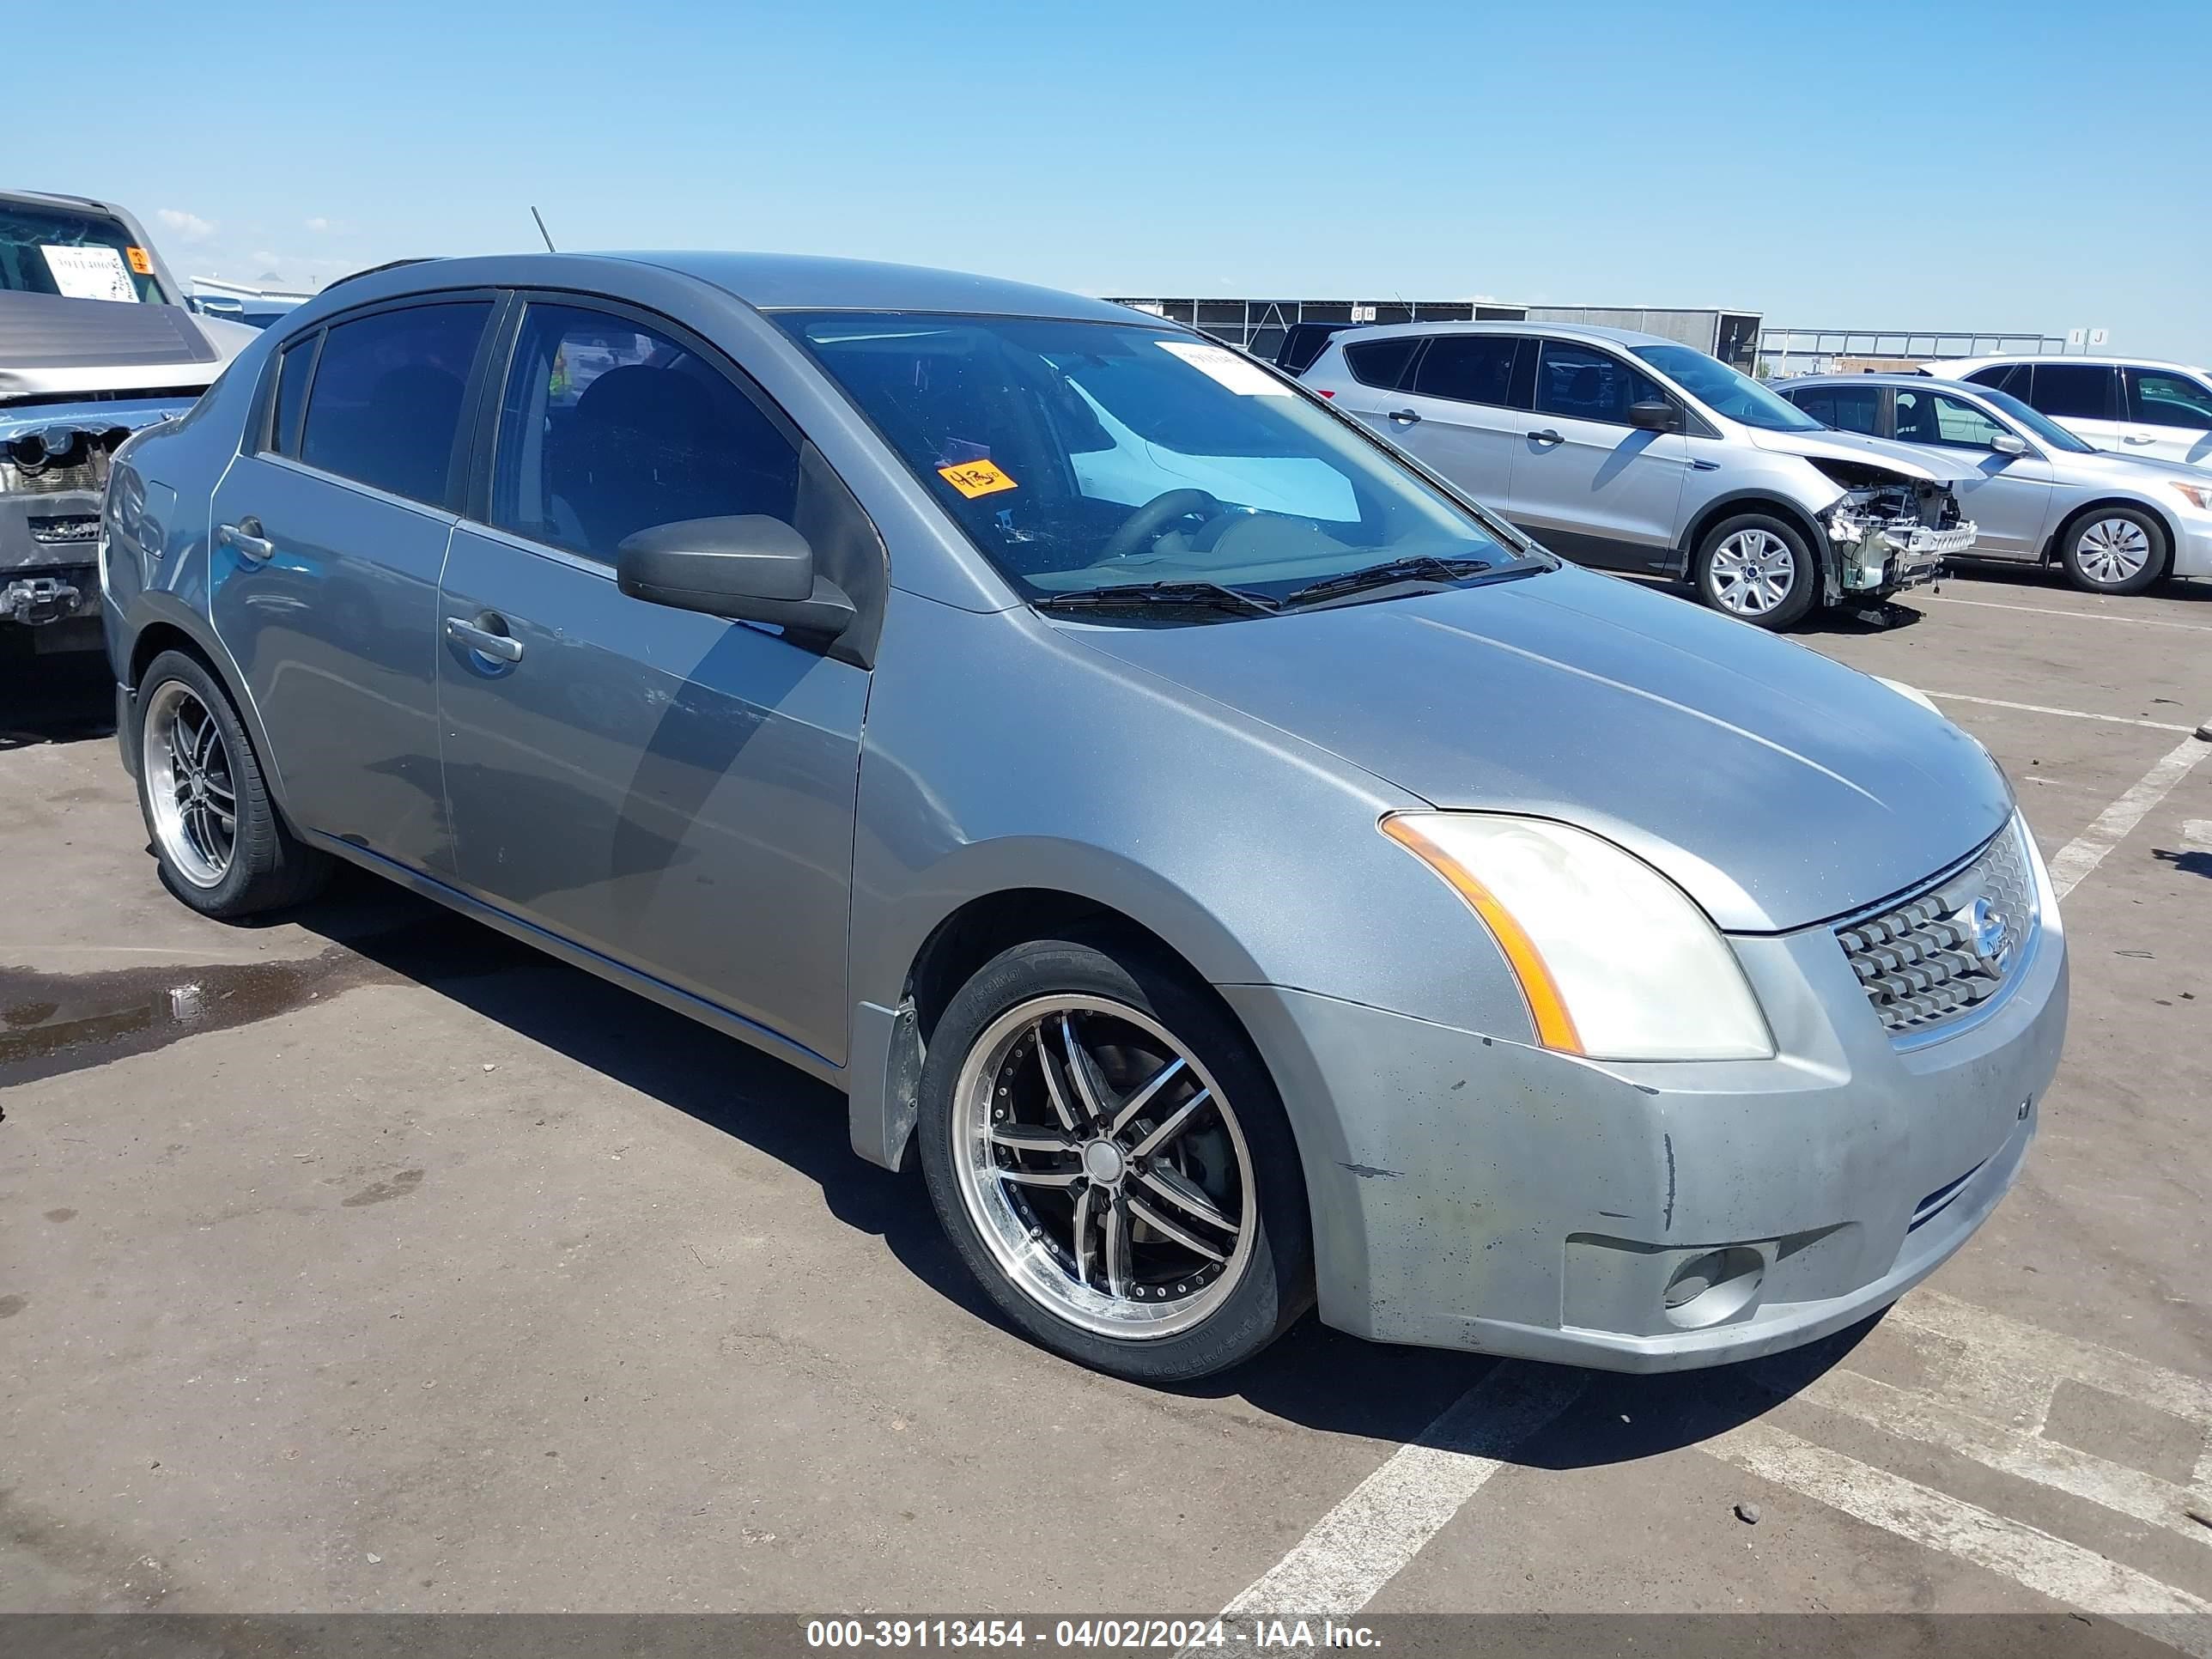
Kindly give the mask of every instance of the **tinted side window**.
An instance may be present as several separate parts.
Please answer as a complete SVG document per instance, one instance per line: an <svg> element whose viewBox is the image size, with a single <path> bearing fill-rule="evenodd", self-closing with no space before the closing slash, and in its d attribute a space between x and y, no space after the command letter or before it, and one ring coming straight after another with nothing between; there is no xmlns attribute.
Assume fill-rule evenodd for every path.
<svg viewBox="0 0 2212 1659"><path fill-rule="evenodd" d="M1877 386L1808 388L1784 394L1806 413L1832 428L1868 434L1877 434L1881 392Z"/></svg>
<svg viewBox="0 0 2212 1659"><path fill-rule="evenodd" d="M426 503L443 503L467 375L491 306L487 301L406 307L337 325L327 330L315 369L301 443L300 459L319 469Z"/></svg>
<svg viewBox="0 0 2212 1659"><path fill-rule="evenodd" d="M1895 404L1895 436L1904 441L1986 450L2005 428L1977 408L1956 398L1916 387L1897 391Z"/></svg>
<svg viewBox="0 0 2212 1659"><path fill-rule="evenodd" d="M1510 337L1444 334L1432 338L1417 368L1412 390L1418 393L1484 405L1510 406L1510 391L1517 340Z"/></svg>
<svg viewBox="0 0 2212 1659"><path fill-rule="evenodd" d="M1346 346L1345 358L1353 377L1364 385L1388 389L1396 389L1420 342L1418 336Z"/></svg>
<svg viewBox="0 0 2212 1659"><path fill-rule="evenodd" d="M1984 368L1963 378L1967 383L1988 386L2028 401L2032 366L2024 362Z"/></svg>
<svg viewBox="0 0 2212 1659"><path fill-rule="evenodd" d="M269 449L285 456L297 456L300 422L307 389L308 377L321 335L319 330L286 347L280 361L270 429Z"/></svg>
<svg viewBox="0 0 2212 1659"><path fill-rule="evenodd" d="M2192 379L2165 371L2130 368L2125 371L2134 420L2148 423L2198 429L2212 429L2212 392Z"/></svg>
<svg viewBox="0 0 2212 1659"><path fill-rule="evenodd" d="M672 337L625 318L576 307L532 304L526 315L503 392L490 508L491 521L501 528L612 564L621 540L640 529L699 518L756 514L794 521L800 459L793 441L720 368Z"/></svg>
<svg viewBox="0 0 2212 1659"><path fill-rule="evenodd" d="M1538 411L1572 418L1627 425L1629 407L1640 401L1672 401L1655 382L1607 353L1584 346L1548 340L1543 342L1534 402Z"/></svg>
<svg viewBox="0 0 2212 1659"><path fill-rule="evenodd" d="M2118 417L2115 406L2116 372L2109 367L2042 362L2033 366L2031 406L2051 416L2107 420Z"/></svg>

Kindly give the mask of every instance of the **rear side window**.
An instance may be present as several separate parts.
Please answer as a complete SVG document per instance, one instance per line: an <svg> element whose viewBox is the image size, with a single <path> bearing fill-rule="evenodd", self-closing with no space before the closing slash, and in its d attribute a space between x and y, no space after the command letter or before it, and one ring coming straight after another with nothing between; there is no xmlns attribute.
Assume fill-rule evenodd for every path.
<svg viewBox="0 0 2212 1659"><path fill-rule="evenodd" d="M1513 337L1466 335L1443 335L1432 338L1417 368L1412 390L1417 393L1477 404L1510 407L1510 393L1518 341Z"/></svg>
<svg viewBox="0 0 2212 1659"><path fill-rule="evenodd" d="M2032 366L2024 362L1982 368L1966 377L1968 383L1988 386L2021 398L2024 402L2028 401Z"/></svg>
<svg viewBox="0 0 2212 1659"><path fill-rule="evenodd" d="M795 523L800 458L793 442L720 368L670 336L619 315L575 307L532 304L526 315L503 392L490 508L491 522L499 528L612 564L621 540L639 530L695 519L757 514Z"/></svg>
<svg viewBox="0 0 2212 1659"><path fill-rule="evenodd" d="M2116 405L2117 374L2111 367L2039 362L2033 366L2032 391L2027 401L2041 412L2051 416L2109 420L2118 418Z"/></svg>
<svg viewBox="0 0 2212 1659"><path fill-rule="evenodd" d="M300 446L300 458L307 465L433 506L444 503L467 375L491 307L488 301L403 307L335 325L326 331L313 375Z"/></svg>
<svg viewBox="0 0 2212 1659"><path fill-rule="evenodd" d="M1881 391L1878 386L1860 387L1812 387L1784 393L1804 413L1835 429L1877 436Z"/></svg>
<svg viewBox="0 0 2212 1659"><path fill-rule="evenodd" d="M1605 352L1579 344L1545 340L1538 373L1535 406L1539 411L1565 417L1626 425L1630 406L1643 401L1673 401L1653 380Z"/></svg>
<svg viewBox="0 0 2212 1659"><path fill-rule="evenodd" d="M1417 336L1346 346L1345 357L1353 378L1365 386L1396 390L1420 342Z"/></svg>
<svg viewBox="0 0 2212 1659"><path fill-rule="evenodd" d="M2146 423L2198 429L2212 429L2212 393L2195 380L2169 372L2131 368L2125 371L2134 421Z"/></svg>
<svg viewBox="0 0 2212 1659"><path fill-rule="evenodd" d="M288 346L281 357L270 431L270 448L279 454L295 458L298 453L300 426L314 355L321 337L319 330Z"/></svg>

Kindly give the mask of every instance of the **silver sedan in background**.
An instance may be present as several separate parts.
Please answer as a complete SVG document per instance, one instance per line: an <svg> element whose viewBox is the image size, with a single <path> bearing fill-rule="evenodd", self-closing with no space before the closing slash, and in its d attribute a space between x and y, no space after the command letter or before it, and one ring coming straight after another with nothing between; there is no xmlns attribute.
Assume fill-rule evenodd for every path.
<svg viewBox="0 0 2212 1659"><path fill-rule="evenodd" d="M1807 414L1844 432L1928 446L1972 460L1974 473L1952 483L1978 535L1966 556L2060 565L2075 585L2094 592L2122 594L2141 592L2162 577L2212 575L2212 477L2203 468L2099 450L2004 391L1914 374L1806 376L1775 388Z"/></svg>

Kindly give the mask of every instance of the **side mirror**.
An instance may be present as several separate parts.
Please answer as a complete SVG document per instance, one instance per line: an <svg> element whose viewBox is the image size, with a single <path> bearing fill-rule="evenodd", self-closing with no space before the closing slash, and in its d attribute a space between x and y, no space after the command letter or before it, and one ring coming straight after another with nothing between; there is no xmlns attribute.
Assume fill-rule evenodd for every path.
<svg viewBox="0 0 2212 1659"><path fill-rule="evenodd" d="M2025 440L2017 434L2008 432L2001 432L1990 441L1990 447L1997 453L2008 456L2018 456L2026 453L2028 447Z"/></svg>
<svg viewBox="0 0 2212 1659"><path fill-rule="evenodd" d="M1674 404L1663 399L1636 403L1626 412L1631 427L1664 433L1681 430L1683 423L1681 412Z"/></svg>
<svg viewBox="0 0 2212 1659"><path fill-rule="evenodd" d="M623 539L617 548L617 574L619 591L640 600L711 615L782 626L787 631L826 642L842 635L855 618L854 605L836 585L816 572L812 548L787 522L763 515L741 515L679 521L641 530Z"/></svg>

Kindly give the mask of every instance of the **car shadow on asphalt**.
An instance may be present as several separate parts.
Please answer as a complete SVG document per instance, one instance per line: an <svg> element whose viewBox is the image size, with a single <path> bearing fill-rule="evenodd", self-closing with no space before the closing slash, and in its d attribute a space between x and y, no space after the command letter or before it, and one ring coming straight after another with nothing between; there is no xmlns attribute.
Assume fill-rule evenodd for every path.
<svg viewBox="0 0 2212 1659"><path fill-rule="evenodd" d="M291 918L392 975L437 991L482 1016L774 1158L817 1186L828 1212L841 1223L881 1238L901 1266L965 1315L1010 1333L1012 1328L974 1284L941 1232L918 1176L878 1169L850 1151L842 1093L716 1031L468 920L363 876L343 881L331 896ZM1166 1391L1195 1401L1240 1399L1268 1416L1324 1432L1395 1442L1419 1442L1438 1414L1501 1362L1482 1355L1370 1343L1331 1329L1310 1315L1260 1358L1226 1374ZM1780 1360L1678 1376L1631 1377L1561 1369L1560 1377L1581 1384L1572 1404L1540 1433L1506 1455L1515 1462L1555 1468L1628 1461L1704 1439L1765 1411L1846 1352L1858 1331Z"/></svg>

